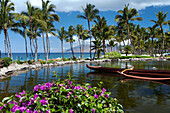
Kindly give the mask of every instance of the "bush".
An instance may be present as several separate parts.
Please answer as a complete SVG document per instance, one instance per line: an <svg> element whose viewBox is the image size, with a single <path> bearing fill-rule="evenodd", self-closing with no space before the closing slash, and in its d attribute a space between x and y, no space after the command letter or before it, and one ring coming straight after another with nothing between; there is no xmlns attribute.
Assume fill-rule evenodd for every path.
<svg viewBox="0 0 170 113"><path fill-rule="evenodd" d="M112 52L110 52L106 53L107 57L112 59L116 58L120 58L121 57L121 53L114 51Z"/></svg>
<svg viewBox="0 0 170 113"><path fill-rule="evenodd" d="M56 61L50 60L48 60L47 63L48 64L55 62Z"/></svg>
<svg viewBox="0 0 170 113"><path fill-rule="evenodd" d="M82 113L89 112L94 113L94 112L98 113L100 112L104 113L109 112L123 113L123 107L119 104L117 99L114 99L110 97L111 92L106 92L106 90L104 87L103 89L95 87L92 87L88 84L81 85L77 84L75 84L73 80L71 78L61 81L60 80L49 83L40 84L35 86L32 92L29 93L24 91L16 94L10 97L8 97L4 98L0 104L0 111L3 112L9 112L24 113L28 112L31 113L35 112L40 113L38 112L49 113L58 113L56 112L62 113L60 112L67 113Z"/></svg>
<svg viewBox="0 0 170 113"><path fill-rule="evenodd" d="M4 61L3 63L5 68L6 67L7 67L11 64L12 60L10 57L5 57L3 58L0 59Z"/></svg>
<svg viewBox="0 0 170 113"><path fill-rule="evenodd" d="M28 60L28 64L31 64L36 61L32 60Z"/></svg>
<svg viewBox="0 0 170 113"><path fill-rule="evenodd" d="M120 59L124 59L135 58L151 58L153 57L147 56L135 55L133 56L121 56Z"/></svg>
<svg viewBox="0 0 170 113"><path fill-rule="evenodd" d="M18 63L16 64L23 64L25 62L23 61L18 60L14 61Z"/></svg>

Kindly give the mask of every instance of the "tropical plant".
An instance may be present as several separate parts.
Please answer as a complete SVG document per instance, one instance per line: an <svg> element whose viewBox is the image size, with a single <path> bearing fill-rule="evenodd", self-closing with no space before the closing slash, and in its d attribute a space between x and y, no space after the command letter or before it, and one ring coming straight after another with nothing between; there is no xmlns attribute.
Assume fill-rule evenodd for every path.
<svg viewBox="0 0 170 113"><path fill-rule="evenodd" d="M94 9L95 7L95 5L87 4L86 3L86 8L84 8L86 9L82 8L85 14L84 16L82 15L78 15L77 17L79 18L86 19L88 23L88 27L90 39L90 60L92 58L91 53L91 37L92 39L91 35L90 24L90 22L93 22L91 21L99 16L97 15L99 12L99 10L98 9Z"/></svg>
<svg viewBox="0 0 170 113"><path fill-rule="evenodd" d="M130 36L129 23L131 21L139 20L137 21L141 21L144 19L141 17L135 17L139 15L138 11L134 8L129 8L131 9L128 8L129 4L127 6L126 4L123 10L119 10L118 13L120 13L120 15L116 15L115 20L116 22L120 22L122 25L122 23L126 24L127 28L127 35L128 39L132 38ZM132 39L131 40L131 45L132 43ZM134 47L132 47L133 49L134 52Z"/></svg>
<svg viewBox="0 0 170 113"><path fill-rule="evenodd" d="M12 2L9 1L11 0L1 0L0 3L0 22L1 30L5 31L4 32L4 37L5 35L4 39L5 51L5 55L7 58L7 50L8 52L8 57L11 57L12 60L11 45L8 32L8 28L14 27L12 26L16 23L13 21L12 13L10 12L15 10L14 5L14 3Z"/></svg>
<svg viewBox="0 0 170 113"><path fill-rule="evenodd" d="M74 41L75 43L75 38L74 40L73 35L77 34L75 32L75 28L73 26L69 26L69 28L67 32L68 38L67 37L66 42L70 42L71 52L72 50L72 56L74 57L73 43Z"/></svg>
<svg viewBox="0 0 170 113"><path fill-rule="evenodd" d="M80 48L80 55L82 59L82 50L81 41L80 40L82 39L82 35L84 27L82 25L78 24L76 27L76 33L78 36L78 40Z"/></svg>
<svg viewBox="0 0 170 113"><path fill-rule="evenodd" d="M64 27L61 27L61 30L57 29L57 34L58 32L57 37L61 40L61 44L62 54L62 58L64 58L63 51L63 41L68 37L65 30L64 31Z"/></svg>
<svg viewBox="0 0 170 113"><path fill-rule="evenodd" d="M53 21L57 21L58 23L60 21L60 17L56 14L55 15L55 10L56 6L54 4L50 4L50 1L48 0L46 2L43 0L42 1L42 8L43 18L42 18L47 24L47 26L45 27L40 28L44 31L42 33L43 37L43 41L44 39L44 33L46 33L46 44L47 48L45 48L45 42L44 40L43 42L44 48L44 52L47 52L46 61L48 60L50 49L50 43L48 35L48 33L55 35L54 34L52 31L54 31L54 26L52 24Z"/></svg>
<svg viewBox="0 0 170 113"><path fill-rule="evenodd" d="M124 48L124 50L127 57L127 54L131 53L132 49L132 47L128 45L127 44Z"/></svg>
<svg viewBox="0 0 170 113"><path fill-rule="evenodd" d="M162 47L161 56L163 56L163 51L165 47L164 48L165 43L165 39L164 34L163 25L169 24L167 23L170 21L165 21L165 20L167 16L168 12L167 11L164 15L163 11L159 11L157 15L156 13L157 21L155 20L149 20L155 23L154 27L160 26L158 27L160 27L162 36L161 37L162 43Z"/></svg>
<svg viewBox="0 0 170 113"><path fill-rule="evenodd" d="M120 53L116 51L112 51L114 52L110 52L106 53L107 57L112 59L119 58L121 57L121 53Z"/></svg>
<svg viewBox="0 0 170 113"><path fill-rule="evenodd" d="M13 96L4 98L0 104L0 111L3 112L13 112L17 113L18 112L22 113L29 112L43 112L48 113L63 112L67 113L82 112L109 112L124 113L122 105L119 104L117 99L115 97L114 100L111 96L110 97L111 93L106 91L106 89L101 87L102 82L99 84L99 88L95 87L92 87L87 83L83 85L77 84L76 85L73 79L69 78L62 81L60 80L49 83L39 84L34 87L33 91L29 92L24 91L17 93Z"/></svg>

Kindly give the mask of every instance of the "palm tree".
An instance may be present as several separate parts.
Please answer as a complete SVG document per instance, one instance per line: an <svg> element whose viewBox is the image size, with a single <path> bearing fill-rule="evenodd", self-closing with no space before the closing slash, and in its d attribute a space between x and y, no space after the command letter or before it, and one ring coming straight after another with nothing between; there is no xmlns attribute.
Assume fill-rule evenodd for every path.
<svg viewBox="0 0 170 113"><path fill-rule="evenodd" d="M64 27L61 27L61 30L57 29L58 35L57 36L61 41L62 54L62 58L64 58L63 51L63 40L67 38L66 31L65 32Z"/></svg>
<svg viewBox="0 0 170 113"><path fill-rule="evenodd" d="M27 40L26 33L27 35L26 31L28 23L28 17L24 14L26 13L21 12L21 14L16 13L14 14L16 22L17 21L19 20L19 24L18 22L20 28L21 26L23 29L19 29L18 27L16 27L12 29L13 31L18 33L23 36L23 37L25 41L25 48L27 59L28 62L28 53L27 44Z"/></svg>
<svg viewBox="0 0 170 113"><path fill-rule="evenodd" d="M128 8L129 4L127 6L126 4L123 10L119 10L118 13L120 13L120 15L116 15L115 20L117 22L125 23L127 26L127 32L128 40L130 38L129 23L131 21L135 21L136 20L141 21L144 19L141 17L135 17L139 15L137 10L134 8L129 8L131 9ZM132 39L131 40L132 42Z"/></svg>
<svg viewBox="0 0 170 113"><path fill-rule="evenodd" d="M155 27L159 26L161 30L162 38L162 48L161 55L162 57L163 53L165 42L164 33L163 29L163 25L169 24L168 23L168 21L165 21L165 20L167 16L168 12L167 11L164 15L163 11L159 11L157 15L156 13L157 18L157 22L156 20L149 20L155 23L154 27L155 25Z"/></svg>
<svg viewBox="0 0 170 113"><path fill-rule="evenodd" d="M59 16L57 14L53 14L55 13L55 8L57 7L53 4L48 4L51 2L48 0L46 2L43 0L42 1L42 6L43 20L47 23L47 27L42 28L44 29L43 36L45 31L46 35L46 39L47 53L47 57L46 61L48 59L49 55L50 48L49 50L50 46L50 43L48 35L49 31L50 33L49 28L51 28L51 22L55 21L59 22L60 20ZM45 44L44 47L45 49ZM45 50L44 51L45 53Z"/></svg>
<svg viewBox="0 0 170 113"><path fill-rule="evenodd" d="M92 58L91 53L91 37L92 39L91 35L90 24L90 22L93 22L91 21L99 16L97 15L99 12L99 10L98 9L94 9L95 7L95 5L87 4L86 3L86 8L84 8L86 9L82 8L85 14L84 16L82 15L78 15L77 17L79 18L86 19L88 23L88 27L90 39L90 60Z"/></svg>
<svg viewBox="0 0 170 113"><path fill-rule="evenodd" d="M112 48L116 46L117 44L116 45L114 40L110 40L108 45L111 49L111 53L112 52Z"/></svg>
<svg viewBox="0 0 170 113"><path fill-rule="evenodd" d="M97 34L101 39L102 37L103 44L103 46L104 56L106 51L105 49L106 45L105 47L105 40L109 38L104 36L107 31L108 31L108 27L106 22L107 22L105 18L105 17L100 18L102 17L98 17L96 22L96 20L94 20L94 21L96 25L95 26L97 31L94 32L98 32Z"/></svg>
<svg viewBox="0 0 170 113"><path fill-rule="evenodd" d="M75 35L75 28L73 26L69 26L69 28L67 32L69 38L66 39L66 42L70 42L70 45L73 57L74 57L73 43L74 42L76 41L73 39L73 35Z"/></svg>
<svg viewBox="0 0 170 113"><path fill-rule="evenodd" d="M8 29L9 28L13 26L14 23L15 25L15 22L13 20L11 11L14 11L14 3L10 2L10 0L3 0L1 1L0 2L0 9L1 19L0 17L1 21L1 26L4 32L4 36L5 36L4 40L5 46L5 56L7 56L7 48L8 50L8 57L10 56L12 60L11 46L9 38Z"/></svg>
<svg viewBox="0 0 170 113"><path fill-rule="evenodd" d="M154 50L154 39L156 36L158 32L157 31L155 27L156 26L151 26L153 27L149 27L147 28L148 34L151 39L151 56L153 56Z"/></svg>
<svg viewBox="0 0 170 113"><path fill-rule="evenodd" d="M95 58L96 52L97 54L97 58L99 58L101 54L101 52L103 52L102 46L103 48L102 41L98 38L94 41L92 41L94 45L92 46L92 50L96 50L95 51L93 59Z"/></svg>
<svg viewBox="0 0 170 113"><path fill-rule="evenodd" d="M78 35L78 39L80 48L80 55L82 59L82 48L80 40L80 38L81 40L84 32L83 31L84 27L82 25L78 24L76 27L76 34Z"/></svg>
<svg viewBox="0 0 170 113"><path fill-rule="evenodd" d="M127 54L131 53L132 49L132 47L128 45L127 44L124 48L124 50L127 57Z"/></svg>

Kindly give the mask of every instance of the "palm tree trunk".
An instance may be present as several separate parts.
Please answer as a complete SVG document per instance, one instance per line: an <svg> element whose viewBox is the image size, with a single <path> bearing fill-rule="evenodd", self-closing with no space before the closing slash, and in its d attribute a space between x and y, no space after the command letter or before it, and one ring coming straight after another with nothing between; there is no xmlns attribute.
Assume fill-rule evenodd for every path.
<svg viewBox="0 0 170 113"><path fill-rule="evenodd" d="M35 48L35 61L37 61L37 53L38 49L37 38L37 29L35 29L35 45L36 43Z"/></svg>
<svg viewBox="0 0 170 113"><path fill-rule="evenodd" d="M104 56L106 51L105 48L105 39L103 39L103 48Z"/></svg>
<svg viewBox="0 0 170 113"><path fill-rule="evenodd" d="M7 57L7 50L8 52L8 58L9 56L9 48L7 35L6 29L4 29L5 41L5 53L6 55L5 56Z"/></svg>
<svg viewBox="0 0 170 113"><path fill-rule="evenodd" d="M80 48L80 54L82 60L82 56L81 47L80 36L79 37L78 39Z"/></svg>
<svg viewBox="0 0 170 113"><path fill-rule="evenodd" d="M48 59L49 59L49 55L48 57L49 53L49 49L48 42L49 44L48 39L48 32L46 32L46 40L47 52L47 57L46 64Z"/></svg>
<svg viewBox="0 0 170 113"><path fill-rule="evenodd" d="M139 35L137 35L138 39L138 54L141 55L141 52L140 41Z"/></svg>
<svg viewBox="0 0 170 113"><path fill-rule="evenodd" d="M120 50L120 53L122 53L121 42L119 40L119 44L120 48L119 46Z"/></svg>
<svg viewBox="0 0 170 113"><path fill-rule="evenodd" d="M6 38L4 38L4 42L5 50L5 57L7 57L7 43Z"/></svg>
<svg viewBox="0 0 170 113"><path fill-rule="evenodd" d="M129 24L127 20L127 28L128 40L130 39L129 30Z"/></svg>
<svg viewBox="0 0 170 113"><path fill-rule="evenodd" d="M93 59L95 59L96 53L96 48L95 51Z"/></svg>
<svg viewBox="0 0 170 113"><path fill-rule="evenodd" d="M8 31L6 31L8 39L9 46L10 58L13 60L11 49L11 44L9 38Z"/></svg>
<svg viewBox="0 0 170 113"><path fill-rule="evenodd" d="M74 57L74 52L72 42L70 42L70 45L73 57Z"/></svg>
<svg viewBox="0 0 170 113"><path fill-rule="evenodd" d="M46 53L45 41L44 36L44 30L42 34L43 38L43 44L45 57L45 60L47 60Z"/></svg>
<svg viewBox="0 0 170 113"><path fill-rule="evenodd" d="M161 27L162 37L162 47L161 56L163 56L163 52L165 43L164 37L163 30L162 26L159 27Z"/></svg>
<svg viewBox="0 0 170 113"><path fill-rule="evenodd" d="M33 58L33 53L32 44L32 40L30 36L29 40L30 38L30 44L31 54Z"/></svg>
<svg viewBox="0 0 170 113"><path fill-rule="evenodd" d="M84 58L84 47L85 43L83 38L83 42L82 53L82 58Z"/></svg>
<svg viewBox="0 0 170 113"><path fill-rule="evenodd" d="M25 27L24 30L24 35L25 43L25 47L27 59L28 62L28 52L27 45L26 32Z"/></svg>
<svg viewBox="0 0 170 113"><path fill-rule="evenodd" d="M28 62L28 55L27 44L27 40L25 36L24 40L25 38L25 47L27 59Z"/></svg>
<svg viewBox="0 0 170 113"><path fill-rule="evenodd" d="M122 36L121 37L124 45L125 47L125 41L123 39L124 35L123 37L123 28L121 28L121 30Z"/></svg>
<svg viewBox="0 0 170 113"><path fill-rule="evenodd" d="M90 26L90 21L88 19L88 26L90 38L90 59L92 59L91 52L91 37L92 39L91 35Z"/></svg>
<svg viewBox="0 0 170 113"><path fill-rule="evenodd" d="M61 40L61 44L62 54L62 58L64 58L63 51L63 39Z"/></svg>

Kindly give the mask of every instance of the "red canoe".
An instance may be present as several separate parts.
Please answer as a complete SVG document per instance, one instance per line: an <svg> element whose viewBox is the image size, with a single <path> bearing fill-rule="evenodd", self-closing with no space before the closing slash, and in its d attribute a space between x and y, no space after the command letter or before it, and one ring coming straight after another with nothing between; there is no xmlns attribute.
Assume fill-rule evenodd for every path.
<svg viewBox="0 0 170 113"><path fill-rule="evenodd" d="M170 71L166 70L152 70L138 69L134 69L132 70L128 70L124 72L124 74L133 75L138 75L144 77L144 76L147 77L154 77L158 78L165 77L163 78L168 77L170 77ZM125 70L125 68L112 68L108 67L94 66L90 66L87 64L86 63L87 68L97 71L104 72L118 73L119 71L119 73Z"/></svg>

